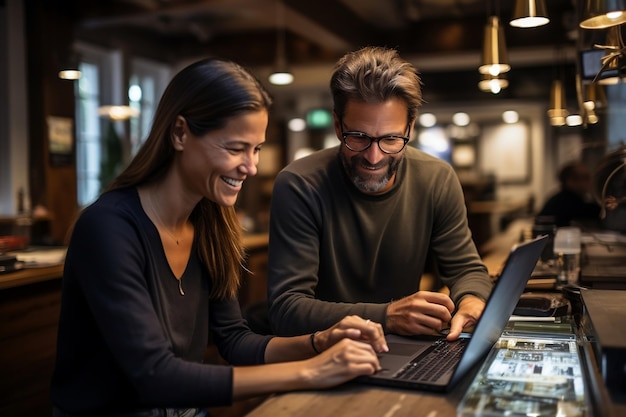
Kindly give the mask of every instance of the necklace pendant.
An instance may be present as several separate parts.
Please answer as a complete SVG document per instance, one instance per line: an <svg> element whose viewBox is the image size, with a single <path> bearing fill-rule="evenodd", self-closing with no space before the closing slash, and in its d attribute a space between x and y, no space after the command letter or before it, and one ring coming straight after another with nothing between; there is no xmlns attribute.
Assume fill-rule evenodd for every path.
<svg viewBox="0 0 626 417"><path fill-rule="evenodd" d="M179 291L180 295L183 296L185 295L182 285L182 276L181 279L178 279L178 283Z"/></svg>

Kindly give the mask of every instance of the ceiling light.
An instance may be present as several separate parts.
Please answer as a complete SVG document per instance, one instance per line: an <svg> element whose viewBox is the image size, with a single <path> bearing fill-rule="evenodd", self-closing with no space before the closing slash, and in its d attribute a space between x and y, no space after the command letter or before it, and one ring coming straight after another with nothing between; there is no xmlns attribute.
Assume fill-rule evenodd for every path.
<svg viewBox="0 0 626 417"><path fill-rule="evenodd" d="M550 99L550 106L547 112L552 126L562 126L566 123L566 119L568 112L566 108L565 93L561 79L555 79L552 84Z"/></svg>
<svg viewBox="0 0 626 417"><path fill-rule="evenodd" d="M455 125L460 126L465 126L469 125L470 121L470 117L467 113L463 112L457 112L452 116L452 120Z"/></svg>
<svg viewBox="0 0 626 417"><path fill-rule="evenodd" d="M507 88L509 84L508 79L504 78L504 74L500 74L496 76L489 74L483 74L483 80L479 81L478 86L481 91L490 92L493 94L497 94L501 92L501 90Z"/></svg>
<svg viewBox="0 0 626 417"><path fill-rule="evenodd" d="M284 12L284 4L280 1L276 1L277 29L276 59L275 63L274 72L269 77L269 83L276 85L290 85L294 80L294 76L287 68L285 37Z"/></svg>
<svg viewBox="0 0 626 417"><path fill-rule="evenodd" d="M582 104L582 111L585 124L594 124L598 123L599 119L595 111L598 108L602 108L606 106L606 96L604 92L604 87L596 83L590 83L584 89L584 95L583 92L583 87L581 84Z"/></svg>
<svg viewBox="0 0 626 417"><path fill-rule="evenodd" d="M301 132L305 130L306 128L306 121L302 118L294 118L290 120L289 119L288 126L289 130L293 132Z"/></svg>
<svg viewBox="0 0 626 417"><path fill-rule="evenodd" d="M516 0L513 18L510 22L511 26L522 28L529 28L541 26L549 23L549 19L547 16L546 8L544 0Z"/></svg>
<svg viewBox="0 0 626 417"><path fill-rule="evenodd" d="M270 74L268 78L270 83L276 85L288 85L292 83L294 79L293 74L285 70L278 70Z"/></svg>
<svg viewBox="0 0 626 417"><path fill-rule="evenodd" d="M594 124L598 123L599 119L595 111L591 110L586 110L585 115L585 122L588 124Z"/></svg>
<svg viewBox="0 0 626 417"><path fill-rule="evenodd" d="M490 74L494 76L510 71L510 66L508 63L508 55L505 42L504 31L497 16L491 16L488 22L485 26L484 33L484 39L482 55L482 64L479 68L480 74Z"/></svg>
<svg viewBox="0 0 626 417"><path fill-rule="evenodd" d="M585 90L586 94L586 102L594 103L592 109L601 108L606 107L607 103L607 99L605 91L603 86L596 83L588 84Z"/></svg>
<svg viewBox="0 0 626 417"><path fill-rule="evenodd" d="M109 105L105 106L100 106L98 109L98 115L106 117L114 121L121 121L130 119L130 118L139 116L140 112L139 109L133 108L129 106L125 105Z"/></svg>
<svg viewBox="0 0 626 417"><path fill-rule="evenodd" d="M509 111L504 111L502 115L502 118L505 123L510 124L517 123L519 120L519 113L513 110L507 110Z"/></svg>
<svg viewBox="0 0 626 417"><path fill-rule="evenodd" d="M74 51L70 51L65 58L62 63L59 70L58 75L59 79L72 80L77 80L81 78L81 72L79 66L79 61L78 56Z"/></svg>
<svg viewBox="0 0 626 417"><path fill-rule="evenodd" d="M59 71L58 76L60 79L73 80L77 80L81 78L82 74L80 70L74 69L66 69Z"/></svg>
<svg viewBox="0 0 626 417"><path fill-rule="evenodd" d="M423 127L427 128L435 126L437 122L437 119L435 115L431 113L424 113L419 116L419 124Z"/></svg>
<svg viewBox="0 0 626 417"><path fill-rule="evenodd" d="M582 125L583 119L581 118L583 117L578 114L571 114L566 117L566 122L567 126L578 126Z"/></svg>
<svg viewBox="0 0 626 417"><path fill-rule="evenodd" d="M626 0L586 0L583 12L583 19L580 23L579 26L584 29L602 29L622 24L626 22Z"/></svg>

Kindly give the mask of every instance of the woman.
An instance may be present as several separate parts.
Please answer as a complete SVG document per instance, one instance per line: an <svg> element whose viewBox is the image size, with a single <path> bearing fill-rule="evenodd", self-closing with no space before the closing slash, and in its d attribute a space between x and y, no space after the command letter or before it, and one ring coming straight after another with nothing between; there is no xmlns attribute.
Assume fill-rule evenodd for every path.
<svg viewBox="0 0 626 417"><path fill-rule="evenodd" d="M255 78L235 63L211 58L188 66L172 79L157 108L151 133L130 165L95 203L84 210L74 226L65 263L56 366L51 388L55 416L94 415L136 416L205 415L203 407L226 405L237 399L279 391L329 387L380 368L375 352L387 350L381 326L356 316L346 317L328 330L290 339L252 334L242 317L236 297L243 256L237 218L233 207L244 180L257 172L258 154L265 139L270 98ZM210 336L222 356L232 364L260 366L230 366L201 364Z"/></svg>

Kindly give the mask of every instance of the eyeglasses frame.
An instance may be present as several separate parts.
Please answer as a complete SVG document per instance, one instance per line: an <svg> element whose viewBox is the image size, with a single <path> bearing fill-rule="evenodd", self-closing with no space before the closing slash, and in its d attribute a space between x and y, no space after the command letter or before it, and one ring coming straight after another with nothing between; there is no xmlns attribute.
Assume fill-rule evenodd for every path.
<svg viewBox="0 0 626 417"><path fill-rule="evenodd" d="M353 152L363 152L370 148L373 142L376 142L380 151L386 154L397 154L401 152L406 146L410 139L411 124L408 122L406 130L408 129L407 136L401 135L390 134L377 137L373 137L363 132L357 131L350 131L344 132L343 127L343 120L340 119L339 121L343 144L350 150ZM380 145L380 141L388 138L402 139L404 142L403 146L398 151L394 152L389 152L382 149ZM369 139L369 144L365 148L360 150L356 150L352 148L347 144L346 140L347 136L357 136Z"/></svg>

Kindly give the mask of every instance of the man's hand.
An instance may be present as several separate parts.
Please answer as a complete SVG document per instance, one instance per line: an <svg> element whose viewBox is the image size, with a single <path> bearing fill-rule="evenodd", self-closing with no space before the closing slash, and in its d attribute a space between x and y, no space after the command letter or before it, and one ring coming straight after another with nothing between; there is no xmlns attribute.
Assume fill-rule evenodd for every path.
<svg viewBox="0 0 626 417"><path fill-rule="evenodd" d="M457 339L465 328L475 325L483 311L486 303L479 297L472 295L463 296L458 305L458 309L451 321L450 330L446 338L449 342Z"/></svg>
<svg viewBox="0 0 626 417"><path fill-rule="evenodd" d="M387 315L386 328L388 332L403 335L432 334L438 334L443 328L448 328L452 317L451 315L455 307L451 299L447 295L437 292L419 291L411 295L391 303L387 309Z"/></svg>

